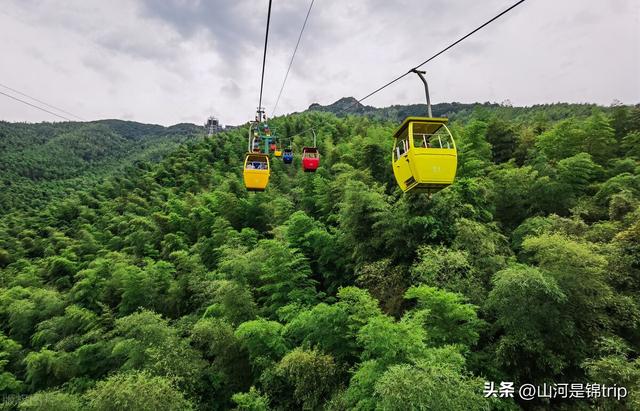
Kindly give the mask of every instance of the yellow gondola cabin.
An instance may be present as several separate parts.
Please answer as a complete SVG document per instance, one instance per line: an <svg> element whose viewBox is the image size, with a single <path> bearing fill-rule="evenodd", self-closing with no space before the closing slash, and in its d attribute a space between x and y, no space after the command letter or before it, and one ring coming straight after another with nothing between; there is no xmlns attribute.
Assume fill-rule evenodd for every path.
<svg viewBox="0 0 640 411"><path fill-rule="evenodd" d="M394 175L399 186L405 193L411 190L420 191L435 192L453 183L456 174L457 164L457 152L454 140L447 126L448 119L444 118L418 117L407 117L394 134L394 144L392 156L392 164Z"/></svg>
<svg viewBox="0 0 640 411"><path fill-rule="evenodd" d="M248 153L245 157L243 176L245 187L250 191L264 191L269 182L270 172L269 156L267 154L257 153Z"/></svg>

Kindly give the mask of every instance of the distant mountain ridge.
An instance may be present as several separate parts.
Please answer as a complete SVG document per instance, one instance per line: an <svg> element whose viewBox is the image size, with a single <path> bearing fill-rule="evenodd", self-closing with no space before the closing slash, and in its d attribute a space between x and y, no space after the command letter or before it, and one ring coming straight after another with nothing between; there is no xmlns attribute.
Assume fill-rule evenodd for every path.
<svg viewBox="0 0 640 411"><path fill-rule="evenodd" d="M0 214L25 206L32 208L77 189L90 186L103 177L122 170L140 160L158 161L167 153L172 151L179 145L202 136L202 128L192 124L177 124L169 127L112 119L88 122L42 123L12 123L0 121Z"/></svg>
<svg viewBox="0 0 640 411"><path fill-rule="evenodd" d="M526 117L533 118L539 113L543 112L548 119L558 120L574 116L585 117L591 114L593 110L597 108L608 111L610 107L600 106L593 104L565 103L539 104L528 107L520 107L512 106L508 101L502 104L489 102L479 103L463 103L457 102L432 104L432 112L434 117L447 117L451 120L466 120L476 111L481 110L498 112L504 117L511 119ZM426 116L427 110L426 104L395 105L379 108L359 103L355 97L343 97L335 102L325 106L315 103L311 104L306 111L316 111L329 112L339 116L352 115L362 115L383 120L398 122L409 116Z"/></svg>

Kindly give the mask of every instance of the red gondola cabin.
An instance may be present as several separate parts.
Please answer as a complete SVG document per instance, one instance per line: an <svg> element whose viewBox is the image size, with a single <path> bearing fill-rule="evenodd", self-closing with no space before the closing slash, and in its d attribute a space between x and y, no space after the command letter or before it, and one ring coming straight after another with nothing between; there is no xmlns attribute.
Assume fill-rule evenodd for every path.
<svg viewBox="0 0 640 411"><path fill-rule="evenodd" d="M303 171L308 172L315 172L319 166L320 160L320 153L316 147L304 147L302 154L302 161Z"/></svg>

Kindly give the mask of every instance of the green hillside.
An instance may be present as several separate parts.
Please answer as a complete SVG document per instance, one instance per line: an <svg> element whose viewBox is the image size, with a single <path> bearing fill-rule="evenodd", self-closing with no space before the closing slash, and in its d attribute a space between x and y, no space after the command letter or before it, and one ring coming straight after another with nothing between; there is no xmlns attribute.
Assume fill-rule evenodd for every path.
<svg viewBox="0 0 640 411"><path fill-rule="evenodd" d="M299 155L290 167L275 159L268 189L262 193L247 193L240 178L247 129L238 129L177 148L158 163L139 161L126 172L38 209L12 211L0 219L0 394L22 410L105 410L110 409L201 410L409 410L640 409L640 107L597 108L567 107L518 109L517 117L501 107L470 108L451 125L460 152L456 183L433 195L400 193L390 168L391 135L398 122L363 116L337 117L331 113L314 111L273 119L271 125L286 138L314 126L323 162L316 173L302 173ZM31 138L74 151L68 158L32 144L18 152L19 139L13 138L11 157L17 184L37 184L37 178L84 178L76 166L116 160L110 153L123 145L154 147L154 133L117 130L129 123L43 126L37 134L27 126L3 124L4 129L21 129ZM528 383L594 383L627 387L629 395L622 399L539 399L529 402L483 396L485 382ZM303 133L292 140L297 148L310 143L311 136ZM38 169L40 155L57 166ZM25 190L2 195L10 200ZM174 139L190 137L181 130ZM133 159L119 150L120 159Z"/></svg>
<svg viewBox="0 0 640 411"><path fill-rule="evenodd" d="M163 155L173 150L181 143L194 139L200 132L197 126L189 124L165 127L118 120L105 120L85 123L47 123L33 124L0 122L0 215L10 210L40 207L53 199L62 197L81 188L91 187L103 177L132 164L138 160L158 161Z"/></svg>
<svg viewBox="0 0 640 411"><path fill-rule="evenodd" d="M432 104L432 112L435 117L447 117L451 120L467 121L472 118L485 117L496 115L505 120L531 122L537 120L542 122L547 121L556 121L576 117L588 117L595 108L606 113L611 113L612 108L600 107L594 104L577 104L561 103L536 105L529 107L515 107L508 104L488 103L466 103L453 102ZM326 107L314 102L306 111L319 111L332 113L338 116L353 115L363 115L375 119L400 122L405 118L411 116L425 116L427 112L426 104L396 105L380 108L361 104L353 97L344 97Z"/></svg>

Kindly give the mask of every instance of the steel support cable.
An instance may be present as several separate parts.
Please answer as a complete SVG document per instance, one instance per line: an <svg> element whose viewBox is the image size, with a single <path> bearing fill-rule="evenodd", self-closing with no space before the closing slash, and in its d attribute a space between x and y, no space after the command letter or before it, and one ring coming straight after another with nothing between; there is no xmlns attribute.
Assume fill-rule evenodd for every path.
<svg viewBox="0 0 640 411"><path fill-rule="evenodd" d="M337 114L338 115L343 113L392 84L412 73L412 71L417 69L428 63L461 42L512 10L524 2L526 0L520 0L511 6L484 23L465 35L414 67L403 74L397 77L358 100L349 106L340 110ZM292 138L305 133L311 130L310 128L295 134L288 138Z"/></svg>
<svg viewBox="0 0 640 411"><path fill-rule="evenodd" d="M7 89L17 94L21 95L39 103L50 108L71 116L79 120L84 121L84 119L72 113L52 105L45 102L13 88L6 85L0 83L0 87Z"/></svg>
<svg viewBox="0 0 640 411"><path fill-rule="evenodd" d="M270 19L271 12L272 0L269 0L267 20L265 36L264 49L262 66L262 70L260 88L260 94L259 101L258 110L262 110L262 98L263 94L264 76L266 63L266 59L268 40L269 29Z"/></svg>
<svg viewBox="0 0 640 411"><path fill-rule="evenodd" d="M526 0L520 0L492 18L465 35L438 52L403 74L397 77L358 100L346 108L341 110L339 114L347 111L361 102L379 92L403 78L412 73L412 71L417 69L428 63L439 56L485 27L509 12L524 2Z"/></svg>
<svg viewBox="0 0 640 411"><path fill-rule="evenodd" d="M0 91L0 95L1 94L10 98L37 109L50 114L68 121L73 121L73 120L43 108L39 106L35 105L16 97L6 93Z"/></svg>
<svg viewBox="0 0 640 411"><path fill-rule="evenodd" d="M281 87L275 104L273 109L271 113L272 116L275 116L276 111L288 77L291 68L296 54L300 44L302 36L306 26L315 0L311 0L305 19L300 32L292 55Z"/></svg>

